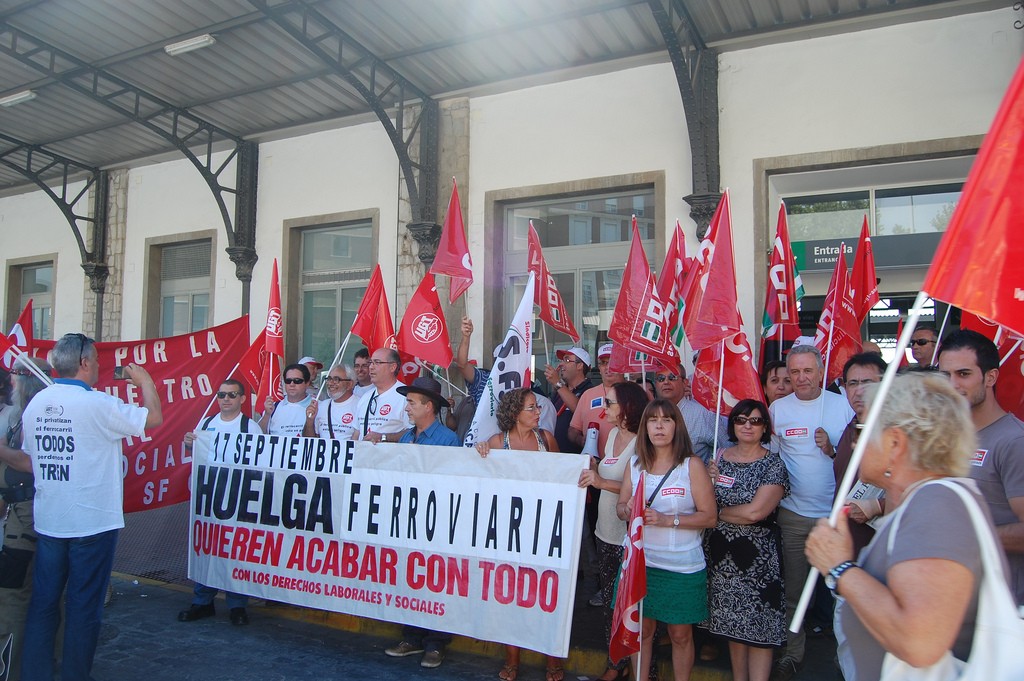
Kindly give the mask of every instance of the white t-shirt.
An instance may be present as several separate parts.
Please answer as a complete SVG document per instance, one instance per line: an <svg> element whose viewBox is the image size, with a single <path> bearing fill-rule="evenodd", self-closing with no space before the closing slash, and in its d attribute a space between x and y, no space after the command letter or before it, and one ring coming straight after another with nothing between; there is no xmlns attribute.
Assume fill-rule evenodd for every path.
<svg viewBox="0 0 1024 681"><path fill-rule="evenodd" d="M256 420L251 418L244 418L241 413L237 414L235 418L229 421L225 421L220 413L211 417L207 417L202 420L200 430L205 431L216 432L228 434L245 433L261 433L263 432ZM245 430L242 429L242 424L245 420Z"/></svg>
<svg viewBox="0 0 1024 681"><path fill-rule="evenodd" d="M34 522L37 533L57 538L86 537L123 527L122 440L125 436L143 436L149 409L128 404L103 392L87 389L84 384L76 381L72 383L57 383L39 392L24 410L23 419L24 436L23 449L31 457L35 483Z"/></svg>
<svg viewBox="0 0 1024 681"><path fill-rule="evenodd" d="M773 428L772 451L780 453L790 478L791 494L782 500L780 506L805 517L814 518L827 517L831 509L835 486L833 459L826 455L815 445L814 434L818 427L824 428L833 446L837 445L847 425L855 414L845 397L824 390L824 411L819 399L802 401L793 393L773 402L769 408Z"/></svg>
<svg viewBox="0 0 1024 681"><path fill-rule="evenodd" d="M594 534L603 542L617 546L622 544L625 535L627 523L617 517L616 510L619 494L608 490L601 490L598 503L598 517ZM623 478L625 469L634 455L635 451L636 437L632 439L618 456L613 455L614 442L619 429L614 425L609 433L603 456L597 467L597 473L601 478L621 482Z"/></svg>
<svg viewBox="0 0 1024 681"><path fill-rule="evenodd" d="M373 384L369 384L365 386L361 386L358 384L353 385L353 394L355 397L360 398L365 394L373 391L374 389Z"/></svg>
<svg viewBox="0 0 1024 681"><path fill-rule="evenodd" d="M306 409L313 399L308 396L298 402L281 401L277 404L268 423L267 434L291 436L301 436L305 425L306 417Z"/></svg>
<svg viewBox="0 0 1024 681"><path fill-rule="evenodd" d="M315 428L319 437L327 439L348 440L358 439L357 418L356 414L360 398L354 394L343 402L338 403L329 398L320 401L315 422Z"/></svg>
<svg viewBox="0 0 1024 681"><path fill-rule="evenodd" d="M357 437L360 439L369 431L386 434L402 432L413 426L405 410L407 402L406 397L397 392L397 388L403 385L397 381L392 387L379 395L375 389L363 395L356 408Z"/></svg>

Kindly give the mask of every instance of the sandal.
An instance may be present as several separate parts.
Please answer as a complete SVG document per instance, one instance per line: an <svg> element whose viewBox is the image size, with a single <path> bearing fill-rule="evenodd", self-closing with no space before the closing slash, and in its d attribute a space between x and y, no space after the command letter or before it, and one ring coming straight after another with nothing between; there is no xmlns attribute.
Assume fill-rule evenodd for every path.
<svg viewBox="0 0 1024 681"><path fill-rule="evenodd" d="M518 673L518 665L504 664L496 677L502 681L516 681Z"/></svg>
<svg viewBox="0 0 1024 681"><path fill-rule="evenodd" d="M545 681L564 681L565 676L564 669L561 665L556 666L551 666L546 668L546 674Z"/></svg>
<svg viewBox="0 0 1024 681"><path fill-rule="evenodd" d="M621 669L607 668L603 674L594 681L625 681L629 676L631 667L627 666ZM614 673L614 676L608 677L608 673Z"/></svg>

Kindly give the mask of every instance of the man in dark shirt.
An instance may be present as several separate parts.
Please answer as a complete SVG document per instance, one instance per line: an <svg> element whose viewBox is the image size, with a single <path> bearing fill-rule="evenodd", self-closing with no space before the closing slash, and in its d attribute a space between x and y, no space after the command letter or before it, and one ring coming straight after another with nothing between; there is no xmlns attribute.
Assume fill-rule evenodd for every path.
<svg viewBox="0 0 1024 681"><path fill-rule="evenodd" d="M569 431L574 411L582 394L593 386L588 377L591 365L591 357L585 349L573 347L567 350L560 350L555 353L560 363L557 368L548 365L545 369L545 376L553 388L551 400L556 410L556 423L554 435L561 451L567 453L580 453L583 447L570 438Z"/></svg>

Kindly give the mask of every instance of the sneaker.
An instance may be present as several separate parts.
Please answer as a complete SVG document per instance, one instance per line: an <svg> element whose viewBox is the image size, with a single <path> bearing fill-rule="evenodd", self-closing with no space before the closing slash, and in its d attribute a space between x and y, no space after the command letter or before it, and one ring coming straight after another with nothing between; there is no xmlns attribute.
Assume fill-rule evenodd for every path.
<svg viewBox="0 0 1024 681"><path fill-rule="evenodd" d="M188 610L180 611L178 615L178 621L183 622L190 622L209 617L215 615L215 609L213 603L202 605L192 604Z"/></svg>
<svg viewBox="0 0 1024 681"><path fill-rule="evenodd" d="M402 640L398 645L386 649L385 654L391 657L403 657L424 652L424 648L420 645L416 645Z"/></svg>
<svg viewBox="0 0 1024 681"><path fill-rule="evenodd" d="M789 681L795 677L803 667L803 663L788 655L784 655L775 662L771 677L771 681Z"/></svg>
<svg viewBox="0 0 1024 681"><path fill-rule="evenodd" d="M443 653L439 650L431 650L426 652L421 660L420 665L422 667L431 669L439 667L442 663L444 659Z"/></svg>
<svg viewBox="0 0 1024 681"><path fill-rule="evenodd" d="M604 606L604 600L601 591L597 591L588 601L588 605L594 607L600 607Z"/></svg>
<svg viewBox="0 0 1024 681"><path fill-rule="evenodd" d="M231 624L237 626L249 625L249 620L246 609L242 607L231 608L229 615Z"/></svg>

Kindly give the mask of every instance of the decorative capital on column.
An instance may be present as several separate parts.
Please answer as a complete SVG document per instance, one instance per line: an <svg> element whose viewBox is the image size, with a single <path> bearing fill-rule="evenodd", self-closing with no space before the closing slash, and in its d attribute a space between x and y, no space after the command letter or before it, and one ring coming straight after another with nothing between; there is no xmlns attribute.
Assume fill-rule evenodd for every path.
<svg viewBox="0 0 1024 681"><path fill-rule="evenodd" d="M225 249L230 259L236 266L236 278L240 281L246 283L251 282L253 268L258 260L258 256L254 248L247 246L230 246Z"/></svg>
<svg viewBox="0 0 1024 681"><path fill-rule="evenodd" d="M439 243L442 229L439 224L431 222L412 222L407 225L407 228L413 238L419 245L418 255L419 259L424 265L428 267L433 263Z"/></svg>
<svg viewBox="0 0 1024 681"><path fill-rule="evenodd" d="M710 223L722 195L720 192L708 192L704 193L695 193L682 198L691 206L690 215L697 225L697 229L696 234L698 239L703 239L708 231Z"/></svg>
<svg viewBox="0 0 1024 681"><path fill-rule="evenodd" d="M109 268L106 264L100 263L84 263L81 265L90 281L90 289L93 293L102 294L105 292L105 286L109 273Z"/></svg>

